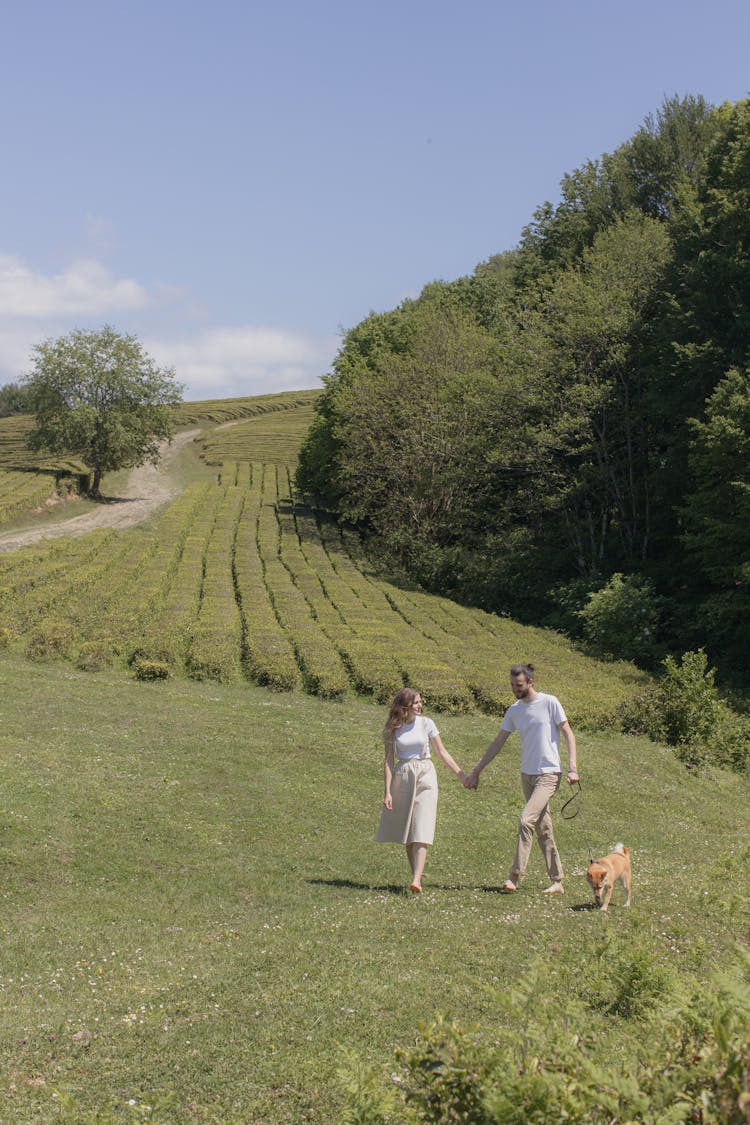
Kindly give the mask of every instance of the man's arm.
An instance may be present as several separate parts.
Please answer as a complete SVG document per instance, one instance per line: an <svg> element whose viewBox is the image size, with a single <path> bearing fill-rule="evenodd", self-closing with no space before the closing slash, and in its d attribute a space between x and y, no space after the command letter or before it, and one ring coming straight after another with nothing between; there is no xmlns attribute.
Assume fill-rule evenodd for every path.
<svg viewBox="0 0 750 1125"><path fill-rule="evenodd" d="M490 745L480 761L474 768L464 781L465 788L476 788L478 784L478 780L479 776L485 767L491 763L500 751L512 732L501 729L498 734Z"/></svg>
<svg viewBox="0 0 750 1125"><path fill-rule="evenodd" d="M565 740L567 749L568 767L567 779L569 784L573 784L580 779L577 768L577 747L575 735L567 719L565 722L559 725L558 729L562 734Z"/></svg>

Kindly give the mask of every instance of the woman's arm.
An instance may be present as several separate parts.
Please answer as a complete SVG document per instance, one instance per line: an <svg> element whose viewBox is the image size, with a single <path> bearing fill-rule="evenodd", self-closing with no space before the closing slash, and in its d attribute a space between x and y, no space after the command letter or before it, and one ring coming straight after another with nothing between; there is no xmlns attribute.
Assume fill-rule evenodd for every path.
<svg viewBox="0 0 750 1125"><path fill-rule="evenodd" d="M463 770L457 764L442 743L440 736L437 734L430 738L430 745L435 752L447 767L461 780L466 776Z"/></svg>
<svg viewBox="0 0 750 1125"><path fill-rule="evenodd" d="M395 740L392 738L385 741L384 782L384 798L383 802L386 809L392 810L393 805L391 791L392 778L394 769L395 747Z"/></svg>

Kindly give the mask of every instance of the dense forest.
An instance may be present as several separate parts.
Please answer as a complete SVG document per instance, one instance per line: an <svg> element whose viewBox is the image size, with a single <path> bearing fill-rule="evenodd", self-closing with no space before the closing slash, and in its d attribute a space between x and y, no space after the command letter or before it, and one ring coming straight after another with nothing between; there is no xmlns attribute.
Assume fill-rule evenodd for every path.
<svg viewBox="0 0 750 1125"><path fill-rule="evenodd" d="M671 653L704 647L726 681L742 685L750 654L750 100L713 108L700 97L671 98L617 149L563 177L560 202L538 207L514 250L491 257L467 277L433 283L391 312L373 313L345 335L302 452L297 485L339 516L357 522L386 562L426 588L528 622L551 625L583 640L600 655L631 658L648 667Z"/></svg>

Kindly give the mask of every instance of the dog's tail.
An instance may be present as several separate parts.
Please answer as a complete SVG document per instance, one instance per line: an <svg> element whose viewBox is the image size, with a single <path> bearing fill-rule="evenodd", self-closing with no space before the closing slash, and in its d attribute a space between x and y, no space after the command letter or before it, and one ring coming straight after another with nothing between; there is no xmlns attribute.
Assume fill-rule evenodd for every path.
<svg viewBox="0 0 750 1125"><path fill-rule="evenodd" d="M626 855L629 855L629 849L620 842L618 842L613 849L614 852Z"/></svg>

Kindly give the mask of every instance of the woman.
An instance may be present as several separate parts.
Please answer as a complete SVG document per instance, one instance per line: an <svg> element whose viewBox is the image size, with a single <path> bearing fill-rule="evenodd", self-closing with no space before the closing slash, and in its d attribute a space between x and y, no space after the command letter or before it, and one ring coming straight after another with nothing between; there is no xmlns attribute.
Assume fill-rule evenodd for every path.
<svg viewBox="0 0 750 1125"><path fill-rule="evenodd" d="M434 839L438 792L437 777L430 756L430 747L461 781L466 776L444 747L435 723L422 715L423 705L420 692L405 687L394 697L384 732L385 751L383 808L376 837L377 842L405 843L412 874L411 891L416 894L422 892L422 879L428 847Z"/></svg>

